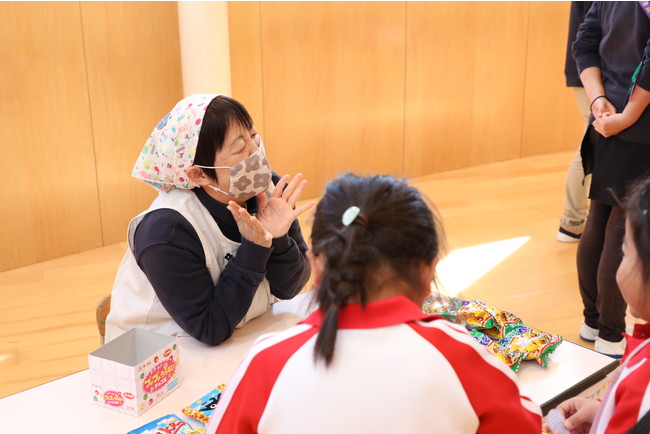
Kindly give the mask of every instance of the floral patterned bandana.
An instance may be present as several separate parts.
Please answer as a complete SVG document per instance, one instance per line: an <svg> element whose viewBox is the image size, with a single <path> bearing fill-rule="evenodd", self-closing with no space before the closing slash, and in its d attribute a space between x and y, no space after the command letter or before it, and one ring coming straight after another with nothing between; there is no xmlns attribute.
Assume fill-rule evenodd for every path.
<svg viewBox="0 0 650 434"><path fill-rule="evenodd" d="M203 118L208 105L217 94L194 94L180 101L156 126L144 146L131 175L163 192L167 192L174 188L189 189L199 186L186 175L185 170L193 164Z"/></svg>

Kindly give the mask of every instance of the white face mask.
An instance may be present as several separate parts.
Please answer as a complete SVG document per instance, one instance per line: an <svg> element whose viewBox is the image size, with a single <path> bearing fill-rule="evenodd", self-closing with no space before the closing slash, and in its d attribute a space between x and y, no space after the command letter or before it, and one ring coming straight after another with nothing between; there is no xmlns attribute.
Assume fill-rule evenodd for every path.
<svg viewBox="0 0 650 434"><path fill-rule="evenodd" d="M208 185L208 187L237 199L247 199L260 194L268 189L271 182L271 177L272 173L264 152L263 144L257 150L243 161L233 166L208 166L194 165L197 167L211 169L229 169L230 184L229 191L226 192L213 185Z"/></svg>

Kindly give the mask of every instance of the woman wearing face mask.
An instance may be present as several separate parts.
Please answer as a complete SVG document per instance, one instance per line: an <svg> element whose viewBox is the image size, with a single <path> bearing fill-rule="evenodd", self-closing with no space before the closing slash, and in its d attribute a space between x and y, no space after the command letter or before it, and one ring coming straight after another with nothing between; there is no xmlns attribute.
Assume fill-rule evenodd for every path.
<svg viewBox="0 0 650 434"><path fill-rule="evenodd" d="M289 182L289 176L280 177L272 172L265 157L263 144L246 109L238 102L225 96L199 94L185 98L155 127L134 167L133 176L155 187L160 193L149 208L131 221L128 228L128 248L117 274L112 293L110 312L106 322L106 342L135 327L176 336L191 336L205 344L216 345L228 339L237 328L268 310L274 298L290 299L300 291L309 278L310 268L305 256L307 248L296 217L313 206L313 202L294 208L306 184L300 173Z"/></svg>

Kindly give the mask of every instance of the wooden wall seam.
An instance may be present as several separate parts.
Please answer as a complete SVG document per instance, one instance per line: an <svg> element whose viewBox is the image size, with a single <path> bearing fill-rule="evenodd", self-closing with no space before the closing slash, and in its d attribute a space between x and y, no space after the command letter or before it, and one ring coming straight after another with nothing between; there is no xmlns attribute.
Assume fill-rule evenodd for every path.
<svg viewBox="0 0 650 434"><path fill-rule="evenodd" d="M527 81L527 74L525 74L524 77L523 87L524 91L522 94L521 106L521 123L522 127L520 131L519 150L519 157L522 157L523 150L524 136L525 132L523 127L525 119L525 106L527 94L526 95ZM530 56L528 41L529 43L530 35L531 11L530 2L527 2L528 22L526 29L526 46L527 46L524 65L525 67L525 71L527 71L529 67L529 54Z"/></svg>
<svg viewBox="0 0 650 434"><path fill-rule="evenodd" d="M10 127L0 128L0 147L5 157L7 182L0 183L3 223L0 227L0 272L124 241L129 220L147 207L157 192L130 176L133 164L154 126L183 97L176 2L78 2L0 2L0 56L4 59L0 72L0 119Z"/></svg>
<svg viewBox="0 0 650 434"><path fill-rule="evenodd" d="M88 109L90 116L90 130L92 139L92 160L96 168L97 166L96 144L94 139L95 135L93 124L93 118L92 105L90 97L90 89L88 81L88 65L86 47L86 43L84 33L83 11L81 7L81 1L79 1L79 14L84 62L84 68L86 79L86 86ZM101 200L99 192L99 179L97 171L95 169L95 183L97 194L97 208L101 211ZM102 221L102 213L99 211L99 224L101 239L104 240L104 225ZM103 242L102 245L106 245Z"/></svg>
<svg viewBox="0 0 650 434"><path fill-rule="evenodd" d="M560 58L566 48L557 35L565 36L570 2L384 2L365 5L354 2L258 2L259 23L247 22L246 5L231 1L230 6L232 64L258 50L262 53L259 67L233 74L233 96L248 106L249 102L262 101L264 116L264 137L269 143L270 160L276 169L288 173L302 171L311 183L304 195L317 197L326 181L341 171L384 172L411 177L535 154L565 150L569 147L558 140L567 135L569 143L580 134L581 123L575 109L566 104L566 90L557 78L563 71ZM367 59L371 65L381 59L382 51L372 52L373 46L382 46L393 37L400 38L401 44L390 63L381 64L382 71L369 69L348 56L360 46L376 57ZM400 86L399 114L378 103L395 90L390 86ZM259 38L252 41L238 36L244 31L237 26L245 21L246 33L255 25L260 29ZM248 80L247 74L262 74L259 90L236 85ZM538 109L544 99L561 102L555 113L546 113ZM399 138L387 130L378 135L371 132L387 124L401 132ZM393 16L378 20L381 8L392 8ZM340 62L350 62L346 75L335 69ZM376 91L363 94L358 90L370 82ZM400 67L401 82L386 83L374 79L393 80ZM366 35L355 35L354 27L365 27ZM396 25L404 27L399 37L392 33ZM338 44L339 35L347 35L346 44ZM534 127L550 121L555 123L549 128ZM329 18L336 8L336 20ZM340 92L347 92L345 104ZM399 116L398 123L389 116ZM341 50L333 56L331 49Z"/></svg>

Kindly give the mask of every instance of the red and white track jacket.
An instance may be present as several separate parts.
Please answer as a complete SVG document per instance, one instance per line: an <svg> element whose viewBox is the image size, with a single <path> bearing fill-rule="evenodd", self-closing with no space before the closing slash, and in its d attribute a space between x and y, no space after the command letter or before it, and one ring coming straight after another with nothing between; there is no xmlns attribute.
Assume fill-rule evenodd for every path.
<svg viewBox="0 0 650 434"><path fill-rule="evenodd" d="M634 336L628 336L626 354L618 371L617 377L609 387L590 433L601 434L608 434L627 433L650 409L650 338L650 324L635 326Z"/></svg>
<svg viewBox="0 0 650 434"><path fill-rule="evenodd" d="M243 360L227 386L206 429L205 433L277 433L281 434L344 433L494 433L541 433L541 413L538 406L520 395L515 375L509 368L472 339L465 329L437 317L423 314L419 307L405 297L399 297L368 303L363 310L360 304L349 305L340 311L334 357L330 367L314 360L314 342L324 315L318 310L296 326L285 331L260 337Z"/></svg>

